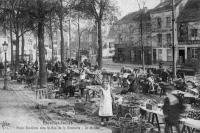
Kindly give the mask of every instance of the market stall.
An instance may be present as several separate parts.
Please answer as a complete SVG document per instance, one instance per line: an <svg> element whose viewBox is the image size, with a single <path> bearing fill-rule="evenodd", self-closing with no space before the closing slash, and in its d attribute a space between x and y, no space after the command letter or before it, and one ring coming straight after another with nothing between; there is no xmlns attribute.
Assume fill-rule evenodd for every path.
<svg viewBox="0 0 200 133"><path fill-rule="evenodd" d="M183 126L181 130L181 133L187 132L188 130L188 133L193 133L198 130L200 130L200 120L196 120L188 118L182 118L181 121L183 124Z"/></svg>

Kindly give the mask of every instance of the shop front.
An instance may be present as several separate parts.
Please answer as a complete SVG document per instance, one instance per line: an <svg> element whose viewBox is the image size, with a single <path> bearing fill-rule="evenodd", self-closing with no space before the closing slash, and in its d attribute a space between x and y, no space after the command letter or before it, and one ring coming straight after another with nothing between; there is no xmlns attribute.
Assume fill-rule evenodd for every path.
<svg viewBox="0 0 200 133"><path fill-rule="evenodd" d="M138 46L132 47L134 46L126 45L116 45L115 52L114 61L117 62L124 63L139 64L137 65L142 64L142 47ZM144 54L145 64L147 65L151 65L152 63L152 48L150 47L145 46L144 49Z"/></svg>
<svg viewBox="0 0 200 133"><path fill-rule="evenodd" d="M156 64L160 62L166 62L164 63L171 62L173 61L172 49L170 48L153 48L152 51L152 56L153 64Z"/></svg>

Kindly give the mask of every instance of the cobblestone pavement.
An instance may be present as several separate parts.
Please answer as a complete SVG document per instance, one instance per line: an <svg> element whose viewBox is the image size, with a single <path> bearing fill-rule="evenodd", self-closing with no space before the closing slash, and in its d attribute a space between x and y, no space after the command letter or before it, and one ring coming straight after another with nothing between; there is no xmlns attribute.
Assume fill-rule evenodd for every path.
<svg viewBox="0 0 200 133"><path fill-rule="evenodd" d="M8 86L8 90L3 90L3 82L4 81L0 80L0 132L3 133L30 133L34 132L39 133L46 133L44 132L53 133L72 133L70 132L77 133L109 133L113 132L109 129L102 127L97 127L93 125L85 124L78 124L74 123L70 124L66 123L63 121L57 121L56 123L51 121L47 123L44 122L40 119L45 115L38 111L35 107L38 101L37 101L35 97L34 92L27 88L24 88L24 85L17 84L12 82L9 82Z"/></svg>

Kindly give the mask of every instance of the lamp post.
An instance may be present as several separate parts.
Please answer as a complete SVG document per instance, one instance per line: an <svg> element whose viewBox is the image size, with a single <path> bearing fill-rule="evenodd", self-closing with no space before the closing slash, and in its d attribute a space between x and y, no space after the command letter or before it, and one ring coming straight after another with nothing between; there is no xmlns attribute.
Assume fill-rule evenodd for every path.
<svg viewBox="0 0 200 133"><path fill-rule="evenodd" d="M172 68L173 72L173 79L177 78L176 77L176 53L175 50L176 52L175 39L174 37L175 33L175 16L174 9L175 11L174 6L174 0L170 1L172 2L172 45L173 59L173 70Z"/></svg>
<svg viewBox="0 0 200 133"><path fill-rule="evenodd" d="M7 88L7 66L6 61L7 63L7 57L6 59L7 55L6 51L7 53L8 43L7 44L5 40L3 44L2 44L4 52L5 52L5 63L4 67L5 71L4 76L4 85L3 89L6 90Z"/></svg>

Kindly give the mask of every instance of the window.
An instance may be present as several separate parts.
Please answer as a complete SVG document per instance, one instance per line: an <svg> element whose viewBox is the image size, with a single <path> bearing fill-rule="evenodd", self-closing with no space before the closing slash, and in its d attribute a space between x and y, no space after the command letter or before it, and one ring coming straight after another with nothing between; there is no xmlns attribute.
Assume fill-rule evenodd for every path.
<svg viewBox="0 0 200 133"><path fill-rule="evenodd" d="M61 48L59 48L57 52L57 55L61 55Z"/></svg>
<svg viewBox="0 0 200 133"><path fill-rule="evenodd" d="M168 45L172 44L171 43L171 34L166 34L167 44Z"/></svg>
<svg viewBox="0 0 200 133"><path fill-rule="evenodd" d="M191 36L196 38L197 36L197 34L198 30L196 29L191 29Z"/></svg>
<svg viewBox="0 0 200 133"><path fill-rule="evenodd" d="M172 61L173 60L172 55L172 50L171 49L167 49L167 61Z"/></svg>
<svg viewBox="0 0 200 133"><path fill-rule="evenodd" d="M55 57L57 54L57 50L54 50L53 52Z"/></svg>
<svg viewBox="0 0 200 133"><path fill-rule="evenodd" d="M162 49L158 49L158 60L161 61L162 61Z"/></svg>
<svg viewBox="0 0 200 133"><path fill-rule="evenodd" d="M123 39L122 34L117 35L119 36L118 39L119 37L119 41L120 43Z"/></svg>
<svg viewBox="0 0 200 133"><path fill-rule="evenodd" d="M162 26L161 22L161 18L157 18L157 28L161 28Z"/></svg>
<svg viewBox="0 0 200 133"><path fill-rule="evenodd" d="M166 17L166 27L170 27L171 25L171 17Z"/></svg>
<svg viewBox="0 0 200 133"><path fill-rule="evenodd" d="M157 36L158 40L158 45L161 46L162 46L162 34L158 34Z"/></svg>
<svg viewBox="0 0 200 133"><path fill-rule="evenodd" d="M146 32L150 32L151 30L151 25L152 24L148 23L146 25Z"/></svg>
<svg viewBox="0 0 200 133"><path fill-rule="evenodd" d="M191 51L191 57L193 58L197 58L198 56L198 52L197 48L192 48Z"/></svg>
<svg viewBox="0 0 200 133"><path fill-rule="evenodd" d="M149 34L147 37L147 44L150 44L151 42L151 36Z"/></svg>
<svg viewBox="0 0 200 133"><path fill-rule="evenodd" d="M135 60L135 51L133 50L131 50L131 61L134 62Z"/></svg>
<svg viewBox="0 0 200 133"><path fill-rule="evenodd" d="M134 32L134 27L135 26L131 25L129 27L129 32L132 33Z"/></svg>

